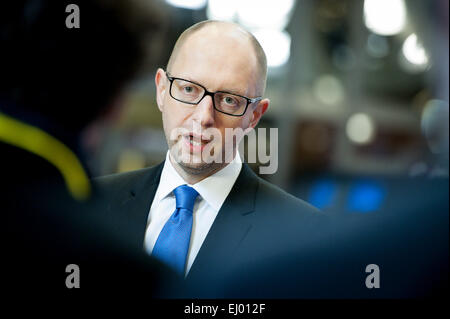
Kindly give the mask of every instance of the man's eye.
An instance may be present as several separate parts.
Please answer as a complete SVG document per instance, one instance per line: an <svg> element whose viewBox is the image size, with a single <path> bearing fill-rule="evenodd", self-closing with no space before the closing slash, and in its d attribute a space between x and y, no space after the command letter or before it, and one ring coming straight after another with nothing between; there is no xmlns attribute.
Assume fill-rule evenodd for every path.
<svg viewBox="0 0 450 319"><path fill-rule="evenodd" d="M225 97L224 100L225 103L229 105L233 106L237 104L235 99L234 99L231 97Z"/></svg>
<svg viewBox="0 0 450 319"><path fill-rule="evenodd" d="M194 87L190 86L185 86L183 89L184 93L193 93L194 91Z"/></svg>

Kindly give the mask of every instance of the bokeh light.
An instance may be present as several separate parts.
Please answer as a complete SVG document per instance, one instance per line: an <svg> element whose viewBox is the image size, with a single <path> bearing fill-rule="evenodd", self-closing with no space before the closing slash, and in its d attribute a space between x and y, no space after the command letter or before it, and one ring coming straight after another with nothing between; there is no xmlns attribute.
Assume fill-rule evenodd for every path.
<svg viewBox="0 0 450 319"><path fill-rule="evenodd" d="M427 70L430 64L428 54L422 44L418 39L416 34L414 33L407 37L403 44L402 49L402 54L400 58L401 65L406 71L415 72L421 72Z"/></svg>
<svg viewBox="0 0 450 319"><path fill-rule="evenodd" d="M289 34L285 31L280 31L272 29L261 29L254 32L255 36L260 43L266 53L267 59L267 63L269 67L279 67L287 63L289 59L290 55L291 38Z"/></svg>
<svg viewBox="0 0 450 319"><path fill-rule="evenodd" d="M207 0L166 0L167 3L173 6L181 8L188 9L196 10L205 7Z"/></svg>
<svg viewBox="0 0 450 319"><path fill-rule="evenodd" d="M240 23L247 27L252 29L257 28L274 28L280 30L284 29L289 21L290 14L294 5L294 0L279 0L275 1L269 0L245 0L240 2L237 11Z"/></svg>
<svg viewBox="0 0 450 319"><path fill-rule="evenodd" d="M380 35L391 36L399 33L404 29L406 22L406 7L403 0L365 0L364 5L364 20L367 28L373 32Z"/></svg>
<svg viewBox="0 0 450 319"><path fill-rule="evenodd" d="M348 120L346 126L346 132L349 139L353 142L357 144L366 144L370 143L373 139L375 131L374 123L372 119L368 114L362 113L356 113L351 116Z"/></svg>
<svg viewBox="0 0 450 319"><path fill-rule="evenodd" d="M324 75L319 77L315 83L313 88L315 97L321 102L328 105L334 105L338 104L343 101L344 97L344 89L342 84L339 79L332 75Z"/></svg>

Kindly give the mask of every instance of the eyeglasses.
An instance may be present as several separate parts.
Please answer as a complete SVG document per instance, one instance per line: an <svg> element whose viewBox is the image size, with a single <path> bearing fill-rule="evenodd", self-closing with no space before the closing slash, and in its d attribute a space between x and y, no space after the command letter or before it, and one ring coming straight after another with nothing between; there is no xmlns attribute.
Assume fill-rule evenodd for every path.
<svg viewBox="0 0 450 319"><path fill-rule="evenodd" d="M245 114L249 104L262 100L262 97L250 98L243 96L222 91L210 92L203 86L197 83L180 78L172 77L166 72L166 76L170 82L170 96L176 100L187 104L196 105L206 96L211 96L213 103L214 109L222 113L232 116L241 116Z"/></svg>

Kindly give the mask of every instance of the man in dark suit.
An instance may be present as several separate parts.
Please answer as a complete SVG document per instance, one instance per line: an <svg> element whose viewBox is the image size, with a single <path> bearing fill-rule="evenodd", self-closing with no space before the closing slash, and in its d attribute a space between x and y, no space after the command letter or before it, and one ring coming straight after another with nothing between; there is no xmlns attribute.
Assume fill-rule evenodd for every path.
<svg viewBox="0 0 450 319"><path fill-rule="evenodd" d="M112 220L127 216L126 224L118 224L117 231L131 234L135 245L162 260L187 279L190 296L220 297L222 276L243 261L249 262L274 258L282 245L284 249L294 241L309 242L322 229L323 217L315 208L256 176L247 165L242 163L236 148L242 135L227 141L227 129L246 131L254 128L269 106L269 100L262 97L265 89L267 67L264 51L254 36L235 24L215 21L207 21L196 24L183 32L176 43L165 71L159 68L155 77L158 107L162 113L164 130L169 148L165 162L155 167L103 177L95 181L107 200L104 204L107 219Z"/></svg>

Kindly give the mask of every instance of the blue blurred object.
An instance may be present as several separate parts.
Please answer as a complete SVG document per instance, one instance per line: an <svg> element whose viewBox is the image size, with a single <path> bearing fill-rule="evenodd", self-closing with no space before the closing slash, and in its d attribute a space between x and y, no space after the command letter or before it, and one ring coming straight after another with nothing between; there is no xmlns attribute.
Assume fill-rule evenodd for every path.
<svg viewBox="0 0 450 319"><path fill-rule="evenodd" d="M336 182L330 179L322 179L317 181L312 185L309 197L309 203L316 207L320 209L328 208L332 205L336 198L337 191L337 187Z"/></svg>
<svg viewBox="0 0 450 319"><path fill-rule="evenodd" d="M364 213L374 212L379 210L381 206L384 201L386 195L386 191L382 184L374 180L362 180L354 182L350 187L347 204L347 211L351 212Z"/></svg>

